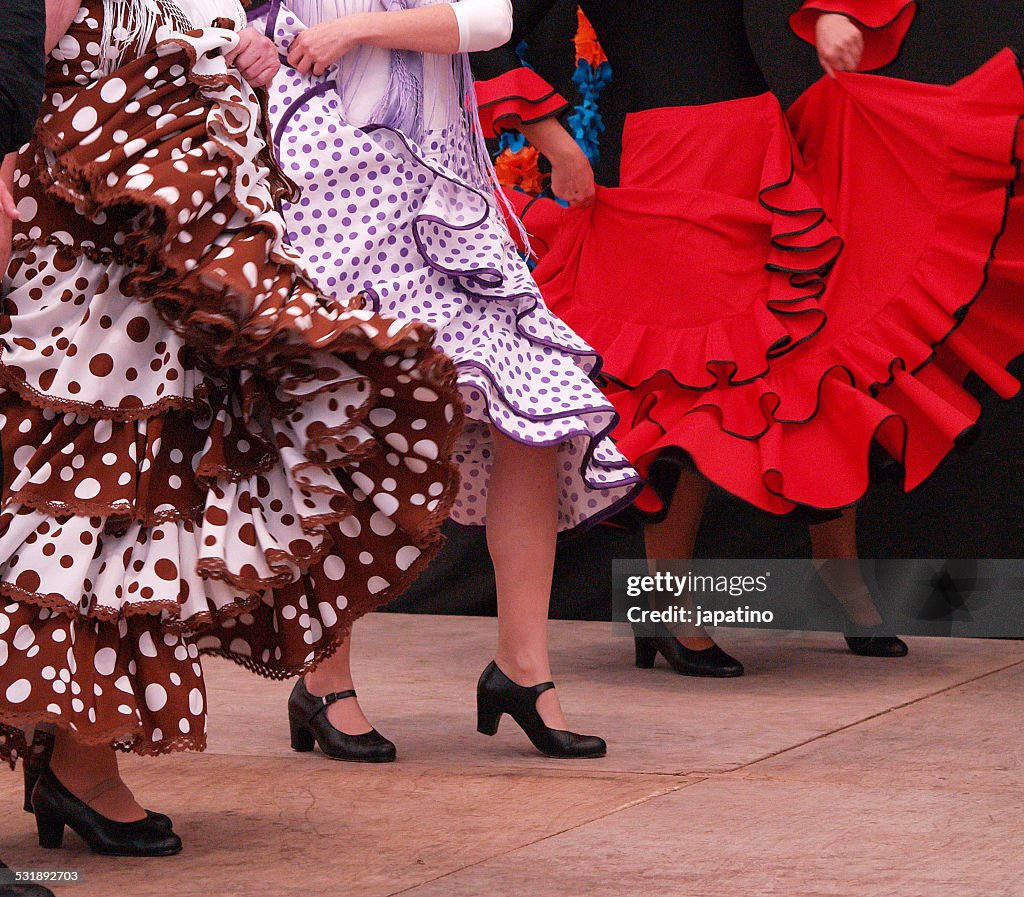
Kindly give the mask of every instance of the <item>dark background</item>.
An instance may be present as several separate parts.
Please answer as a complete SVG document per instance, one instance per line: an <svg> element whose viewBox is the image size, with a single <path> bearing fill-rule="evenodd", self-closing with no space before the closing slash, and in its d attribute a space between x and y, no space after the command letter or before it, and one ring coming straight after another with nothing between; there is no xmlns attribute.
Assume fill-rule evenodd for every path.
<svg viewBox="0 0 1024 897"><path fill-rule="evenodd" d="M1024 555L1024 395L1007 403L986 395L979 439L971 448L949 457L929 481L907 495L894 484L878 485L860 506L859 533L862 556L880 558L1018 558ZM1007 45L1024 51L1024 8L1019 0L980 0L976 2L924 0L899 58L882 74L947 85L965 76ZM557 618L608 619L611 611L611 559L644 556L641 536L628 530L605 524L559 546L551 614ZM494 614L494 581L482 531L467 530L448 524L449 543L434 564L407 595L390 606L394 610L445 613ZM709 502L697 548L698 557L801 557L810 553L806 528L794 521L759 512L718 491ZM798 6L797 0L753 0L748 5L748 33L771 85L786 106L821 73L813 50L788 31L785 17ZM530 63L574 104L579 98L571 79L574 65L572 38L576 29L575 2L565 2L528 41ZM597 172L599 183L615 184L623 110L616 97L614 80L600 100L606 126ZM1013 371L1024 378L1024 360L1018 360Z"/></svg>

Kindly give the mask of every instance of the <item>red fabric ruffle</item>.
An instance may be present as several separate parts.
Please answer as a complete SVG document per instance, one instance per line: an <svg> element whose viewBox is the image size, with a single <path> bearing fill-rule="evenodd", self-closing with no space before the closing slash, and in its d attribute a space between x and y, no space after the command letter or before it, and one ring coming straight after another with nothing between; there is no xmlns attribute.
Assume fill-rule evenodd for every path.
<svg viewBox="0 0 1024 897"><path fill-rule="evenodd" d="M522 214L540 260L534 272L550 308L603 355L605 372L634 387L662 374L688 390L708 391L720 383L746 384L766 375L771 361L814 337L826 320L818 302L842 245L817 199L794 169L794 146L774 96L765 96L695 108L655 109L629 116L625 131L620 188L599 188L594 208L563 211L554 201L534 201Z"/></svg>
<svg viewBox="0 0 1024 897"><path fill-rule="evenodd" d="M603 354L609 394L623 420L615 434L620 450L646 478L654 462L682 448L706 476L743 499L770 512L786 513L800 506L829 509L853 505L869 487L871 450L875 441L902 465L907 490L924 480L978 419L979 405L960 385L971 371L1004 397L1021 388L1004 366L1024 351L1024 207L1018 193L1024 87L1018 63L1008 50L952 88L854 74L818 81L788 113L798 147L796 173L784 190L765 194L783 127L768 141L762 168L744 168L729 136L728 111L750 145L757 130L743 101L678 112L706 117L707 131L676 145L681 120L663 119L649 134L626 129L622 190L600 191L594 209L563 213L560 230L552 207L533 202L525 218L542 256L535 272L551 307ZM785 317L766 298L765 283L777 285L786 250L768 242L778 219L793 223L792 257L823 252L825 234L841 233L846 243L834 265L802 276L824 282L821 298L793 303L805 316ZM745 190L776 206L768 230L732 233L732 253L712 262L713 238L701 243L690 228L678 226L683 210L714 230L736 220L736 199ZM637 189L633 167L639 147L653 159L644 176L649 202L630 204L616 197ZM829 218L810 231L798 227L809 206L806 196L814 198ZM637 503L641 510L658 514L667 497L648 488ZM715 176L735 191L710 204L707 188ZM687 184L706 157L718 174ZM716 265L738 276L734 290L716 276ZM820 322L808 335L788 329L809 319ZM700 340L689 323L702 315L707 319ZM771 342L780 324L793 342ZM738 294L747 298L741 316L735 313ZM790 289L805 282L789 275Z"/></svg>
<svg viewBox="0 0 1024 897"><path fill-rule="evenodd" d="M812 45L816 43L815 28L819 15L829 13L845 15L856 23L864 33L864 51L858 71L870 71L885 66L896 58L905 37L916 14L917 4L912 0L805 0L801 7L790 16L789 23L793 30L799 37Z"/></svg>
<svg viewBox="0 0 1024 897"><path fill-rule="evenodd" d="M486 137L498 138L503 130L517 127L520 121L509 121L506 126L501 123L506 119L517 119L526 124L531 124L562 113L569 108L569 103L547 82L533 70L523 67L506 72L495 78L475 83L480 118Z"/></svg>

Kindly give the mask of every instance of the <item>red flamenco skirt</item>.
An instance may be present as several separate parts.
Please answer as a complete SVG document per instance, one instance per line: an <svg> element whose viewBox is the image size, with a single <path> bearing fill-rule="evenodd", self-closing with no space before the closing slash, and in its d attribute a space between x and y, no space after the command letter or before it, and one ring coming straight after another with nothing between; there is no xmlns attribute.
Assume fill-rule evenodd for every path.
<svg viewBox="0 0 1024 897"><path fill-rule="evenodd" d="M922 482L979 418L979 403L960 386L971 371L1006 398L1021 388L1005 369L1024 350L1024 198L1014 197L1023 147L1024 87L1018 62L1008 51L951 88L856 74L821 80L804 94L785 119L772 94L705 106L656 109L629 116L624 130L620 188L600 189L592 209L569 210L538 200L522 210L540 259L534 272L549 307L602 354L609 395L622 419L615 436L623 453L649 481L636 509L657 519L671 497L673 477L660 475L686 458L712 481L755 506L774 513L847 507L860 499L870 485L870 458L877 443L901 466L906 490Z"/></svg>

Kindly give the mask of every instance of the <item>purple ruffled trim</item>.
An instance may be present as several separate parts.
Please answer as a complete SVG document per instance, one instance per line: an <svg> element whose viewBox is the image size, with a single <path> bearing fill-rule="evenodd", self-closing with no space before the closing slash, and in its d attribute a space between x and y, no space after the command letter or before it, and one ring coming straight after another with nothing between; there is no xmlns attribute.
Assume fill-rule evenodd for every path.
<svg viewBox="0 0 1024 897"><path fill-rule="evenodd" d="M538 313L543 306L537 288L525 289L498 295L479 291L474 285L498 291L507 280L505 269L491 265L447 266L431 252L423 229L434 224L454 232L465 233L483 228L491 221L492 208L486 193L425 158L419 149L405 134L395 128L373 123L359 129L367 133L386 131L400 141L411 159L438 179L446 181L458 190L467 191L479 201L483 211L478 217L463 224L456 224L433 214L417 214L411 231L418 251L427 266L439 274L459 280L465 293L477 301L529 303L525 308L517 309L515 317L517 335L528 342L578 359L581 375L595 377L602 366L599 355L559 341L529 334L522 326L523 320ZM632 502L644 485L640 476L634 473L607 484L596 482L588 472L591 468L611 472L630 468L626 460L606 463L594 459L598 446L611 435L618 423L618 416L609 405L590 405L544 414L536 414L520 409L487 365L476 361L456 362L457 369L478 371L486 379L502 402L518 416L529 421L549 421L577 417L585 424L556 439L531 440L518 433L507 432L487 411L488 424L507 437L519 442L540 447L556 445L583 437L588 441L578 468L581 481L594 492L628 490L626 495L599 509L571 529L561 532L562 537L580 531L613 515ZM288 105L275 129L273 141L279 157L284 132L308 101L337 89L335 80L331 79L306 89ZM609 414L609 424L598 430L586 425L586 417L598 413ZM280 0L271 0L267 32L272 38ZM380 310L380 297L370 288L367 294L374 308Z"/></svg>

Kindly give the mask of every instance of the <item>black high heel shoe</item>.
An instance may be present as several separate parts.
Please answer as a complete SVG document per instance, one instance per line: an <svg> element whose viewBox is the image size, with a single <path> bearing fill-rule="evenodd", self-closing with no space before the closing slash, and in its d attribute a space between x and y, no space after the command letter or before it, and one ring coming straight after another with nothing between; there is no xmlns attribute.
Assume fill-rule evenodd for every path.
<svg viewBox="0 0 1024 897"><path fill-rule="evenodd" d="M851 652L859 656L885 658L898 658L906 656L909 650L907 644L897 637L886 632L887 626L885 620L874 626L866 626L855 623L849 616L848 608L853 604L854 599L865 598L877 614L882 617L872 596L870 588L864 583L840 596L819 570L819 576L843 614L843 630L846 643Z"/></svg>
<svg viewBox="0 0 1024 897"><path fill-rule="evenodd" d="M62 847L65 827L69 827L79 835L92 851L100 855L134 857L154 857L175 855L182 850L182 842L175 833L155 824L148 818L128 823L107 819L65 788L48 767L41 772L32 796L40 847L50 849Z"/></svg>
<svg viewBox="0 0 1024 897"><path fill-rule="evenodd" d="M53 734L37 730L33 739L32 754L24 761L24 812L33 813L32 795L35 787L43 771L48 768L53 748ZM173 829L172 820L167 815L146 809L148 819L155 824L169 831Z"/></svg>
<svg viewBox="0 0 1024 897"><path fill-rule="evenodd" d="M907 644L898 637L885 634L885 623L872 627L859 626L847 621L844 627L844 637L850 651L858 656L884 658L898 658L906 656L909 650Z"/></svg>
<svg viewBox="0 0 1024 897"><path fill-rule="evenodd" d="M656 627L657 636L642 636L637 634L637 628L634 624L634 634L636 666L642 669L652 669L657 655L661 654L676 674L712 678L729 678L743 676L744 670L742 663L729 655L716 644L702 650L695 650L684 647L664 624L658 623Z"/></svg>
<svg viewBox="0 0 1024 897"><path fill-rule="evenodd" d="M326 756L335 760L355 762L380 763L395 761L397 754L395 745L374 729L366 733L355 735L346 734L331 724L325 711L333 703L340 700L356 697L356 691L352 690L330 694L322 697L311 695L300 676L293 689L288 704L292 749L299 752L310 752L317 744Z"/></svg>
<svg viewBox="0 0 1024 897"><path fill-rule="evenodd" d="M492 661L481 675L477 686L478 732L490 736L496 734L502 714L509 714L523 730L537 750L549 757L564 759L598 758L606 755L608 745L598 736L579 734L564 730L552 729L544 723L536 708L536 701L541 694L555 687L553 681L531 686L521 686L512 680Z"/></svg>

